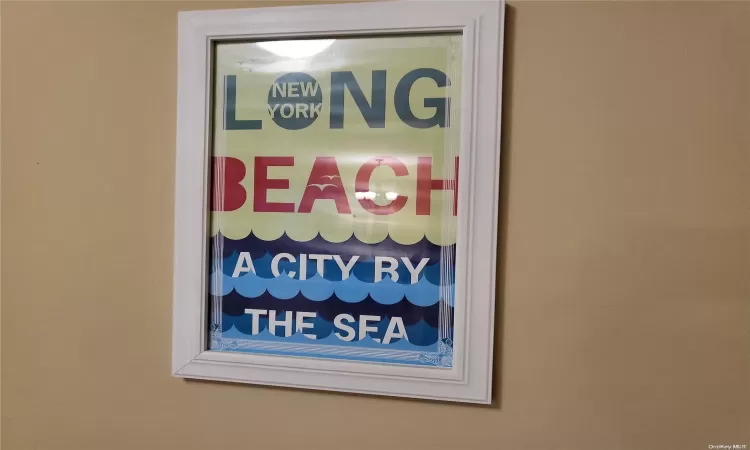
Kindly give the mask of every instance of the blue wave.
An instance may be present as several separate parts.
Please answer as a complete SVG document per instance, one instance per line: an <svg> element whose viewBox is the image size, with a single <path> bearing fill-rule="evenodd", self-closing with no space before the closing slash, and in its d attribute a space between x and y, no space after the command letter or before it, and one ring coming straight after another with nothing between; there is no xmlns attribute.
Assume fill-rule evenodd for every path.
<svg viewBox="0 0 750 450"><path fill-rule="evenodd" d="M346 342L335 335L336 331L341 334L341 330L334 330L333 325L322 320L316 319L316 328L319 324L321 328L305 329L305 333L297 332L287 337L283 335L285 330L281 327L277 327L275 335L270 332L267 319L261 319L259 333L252 335L250 327L251 319L250 315L242 316L236 316L223 315L222 337L228 339L246 339L294 343L323 344L344 346L365 347L394 350L406 350L425 351L425 347L434 346L438 339L438 330L421 321L415 324L405 326L407 338L391 340L389 344L384 344L374 339L382 340L390 320L386 317L377 324L378 331L367 333L363 339L359 339L357 331L353 340ZM305 336L305 334L316 335L315 339ZM296 330L296 322L292 326ZM284 318L279 315L279 319Z"/></svg>
<svg viewBox="0 0 750 450"><path fill-rule="evenodd" d="M454 285L440 286L431 283L424 277L414 284L402 284L395 282L388 276L376 283L365 283L353 276L343 281L334 282L324 279L318 274L306 280L300 280L290 277L285 272L274 278L264 278L252 273L247 273L235 278L220 272L213 272L210 279L210 294L216 296L225 296L233 290L245 297L252 298L258 297L267 292L277 299L290 299L301 293L307 299L315 301L325 301L335 294L341 300L348 303L357 303L369 296L377 302L386 305L394 304L405 298L416 306L428 306L436 303L442 299L453 306L454 296Z"/></svg>
<svg viewBox="0 0 750 450"><path fill-rule="evenodd" d="M340 314L349 314L357 320L363 315L386 317L400 317L406 325L412 325L422 320L432 327L438 327L441 322L451 326L453 318L453 308L445 302L441 302L428 306L416 306L404 299L394 304L388 305L381 304L369 297L358 303L348 303L338 299L335 295L324 301L312 301L299 294L291 299L280 300L267 293L255 298L246 298L234 291L223 297L214 297L210 303L211 308L220 304L221 313L233 316L239 316L246 315L245 310L250 309L301 312L310 312L330 323Z"/></svg>
<svg viewBox="0 0 750 450"><path fill-rule="evenodd" d="M357 259L350 271L350 275L355 275L361 282L373 283L375 275L375 263L374 258L367 256ZM431 283L437 285L441 284L441 275L448 280L445 284L450 284L453 278L451 269L441 270L441 265L439 261L432 264L428 264L419 272L419 278L425 278ZM262 278L274 278L271 268L274 255L265 252L262 256L258 257L251 256L256 275ZM343 274L341 268L333 259L323 261L323 278L330 281L342 281ZM219 261L221 262L221 269L225 275L229 276L233 274L240 254L235 251L221 261L214 260L213 265L213 271L219 270ZM294 273L293 279L301 279L300 261L292 262L284 258L278 261L278 272ZM411 275L405 263L400 260L396 270L399 284L411 284ZM317 261L307 259L305 266L307 277L317 273ZM348 264L349 260L342 257L343 264ZM299 254L294 256L299 259ZM416 263L412 267L417 267Z"/></svg>

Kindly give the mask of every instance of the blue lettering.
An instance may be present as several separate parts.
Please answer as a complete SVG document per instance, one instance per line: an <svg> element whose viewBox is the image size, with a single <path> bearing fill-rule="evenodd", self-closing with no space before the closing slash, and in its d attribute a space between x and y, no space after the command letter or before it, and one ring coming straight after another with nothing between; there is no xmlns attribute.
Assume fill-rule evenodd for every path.
<svg viewBox="0 0 750 450"><path fill-rule="evenodd" d="M418 118L414 115L410 105L410 92L414 83L421 78L427 78L432 79L436 83L438 87L444 87L450 85L450 81L444 72L430 68L421 68L410 71L397 84L394 96L394 106L397 114L402 121L413 128L430 128L437 125L442 128L449 126L450 102L450 98L428 98L424 99L424 107L435 107L435 112L433 116L425 119Z"/></svg>
<svg viewBox="0 0 750 450"><path fill-rule="evenodd" d="M225 93L224 97L225 101L224 106L224 130L255 130L262 129L262 120L240 120L236 119L236 75L227 75L225 78Z"/></svg>
<svg viewBox="0 0 750 450"><path fill-rule="evenodd" d="M371 103L368 102L351 71L337 72L331 72L330 117L330 128L343 128L344 118L344 91L348 88L352 97L366 122L370 128L385 128L386 78L386 70L373 70L372 75L372 82Z"/></svg>

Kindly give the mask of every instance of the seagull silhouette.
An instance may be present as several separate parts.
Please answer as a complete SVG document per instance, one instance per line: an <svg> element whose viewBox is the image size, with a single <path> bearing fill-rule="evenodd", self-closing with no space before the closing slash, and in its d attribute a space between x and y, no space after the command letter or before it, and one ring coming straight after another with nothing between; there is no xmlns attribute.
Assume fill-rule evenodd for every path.
<svg viewBox="0 0 750 450"><path fill-rule="evenodd" d="M325 189L327 187L331 187L329 186L336 187L336 185L334 184L318 184L312 183L307 185L309 187L311 186L319 188L321 190Z"/></svg>
<svg viewBox="0 0 750 450"><path fill-rule="evenodd" d="M321 178L327 178L328 180L332 180L336 178L340 178L340 176L336 175L322 175Z"/></svg>

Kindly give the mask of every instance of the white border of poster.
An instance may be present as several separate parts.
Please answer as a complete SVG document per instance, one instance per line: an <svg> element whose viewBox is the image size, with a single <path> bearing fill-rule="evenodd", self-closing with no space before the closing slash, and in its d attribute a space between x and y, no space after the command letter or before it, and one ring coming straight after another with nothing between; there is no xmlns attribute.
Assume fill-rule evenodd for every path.
<svg viewBox="0 0 750 450"><path fill-rule="evenodd" d="M183 12L179 13L177 138L172 373L177 377L381 395L487 404L491 402L499 196L501 99L504 4L501 0L460 1L407 1ZM455 325L453 364L449 370L340 360L212 351L208 349L208 226L211 131L212 43L229 39L262 40L364 35L395 35L438 32L462 32L462 88L459 118L461 122L458 215L458 239L456 245L456 300L464 305Z"/></svg>

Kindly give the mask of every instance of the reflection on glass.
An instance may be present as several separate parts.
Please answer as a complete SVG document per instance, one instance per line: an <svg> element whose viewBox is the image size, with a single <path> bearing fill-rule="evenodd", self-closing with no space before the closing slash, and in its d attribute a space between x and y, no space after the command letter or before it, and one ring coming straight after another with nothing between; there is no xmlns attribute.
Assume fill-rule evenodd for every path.
<svg viewBox="0 0 750 450"><path fill-rule="evenodd" d="M267 51L279 56L289 58L306 58L311 57L321 52L332 45L334 41L333 39L326 39L322 40L290 40L278 41L258 42L257 45Z"/></svg>
<svg viewBox="0 0 750 450"><path fill-rule="evenodd" d="M211 216L211 349L437 367L452 367L453 285L456 235L458 155L461 35L424 35L407 37L354 38L218 44L215 48L213 174L214 189Z"/></svg>

